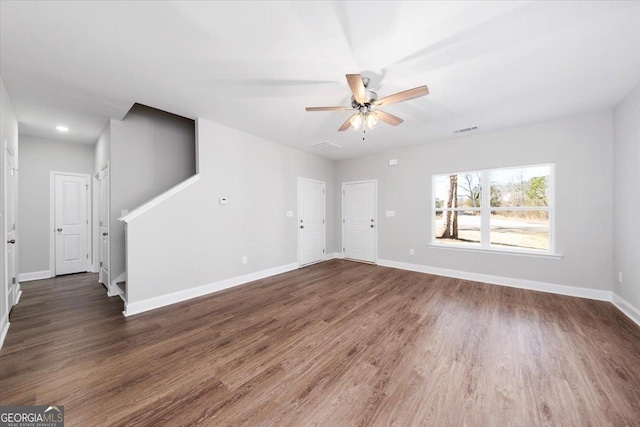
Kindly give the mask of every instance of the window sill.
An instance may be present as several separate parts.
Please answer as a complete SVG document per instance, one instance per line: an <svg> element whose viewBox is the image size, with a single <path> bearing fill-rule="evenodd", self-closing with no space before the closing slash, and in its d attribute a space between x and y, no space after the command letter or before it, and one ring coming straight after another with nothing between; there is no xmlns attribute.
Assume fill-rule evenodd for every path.
<svg viewBox="0 0 640 427"><path fill-rule="evenodd" d="M426 246L430 248L449 250L482 253L508 255L529 257L560 260L565 256L557 254L540 253L525 251L504 250L498 249L491 249L475 247L465 246L462 245L458 246L431 243Z"/></svg>

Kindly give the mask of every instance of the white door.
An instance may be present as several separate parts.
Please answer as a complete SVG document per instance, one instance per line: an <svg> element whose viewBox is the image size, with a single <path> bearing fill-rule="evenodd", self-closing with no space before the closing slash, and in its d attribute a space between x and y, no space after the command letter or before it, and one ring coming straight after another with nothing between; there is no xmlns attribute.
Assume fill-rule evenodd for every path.
<svg viewBox="0 0 640 427"><path fill-rule="evenodd" d="M343 184L343 252L344 258L372 263L376 262L376 181L366 181L368 182L346 183Z"/></svg>
<svg viewBox="0 0 640 427"><path fill-rule="evenodd" d="M5 179L6 191L5 195L6 223L5 223L7 251L6 256L6 281L8 289L8 306L10 307L15 304L18 291L18 285L16 275L17 266L16 265L16 248L17 242L16 219L17 172L14 155L10 150L6 150Z"/></svg>
<svg viewBox="0 0 640 427"><path fill-rule="evenodd" d="M60 275L87 271L89 263L88 254L88 176L54 174L54 229L55 241L55 274Z"/></svg>
<svg viewBox="0 0 640 427"><path fill-rule="evenodd" d="M109 169L107 165L100 173L99 178L99 243L99 282L108 287L109 285Z"/></svg>
<svg viewBox="0 0 640 427"><path fill-rule="evenodd" d="M298 221L299 265L301 266L325 260L325 183L323 182L298 178Z"/></svg>

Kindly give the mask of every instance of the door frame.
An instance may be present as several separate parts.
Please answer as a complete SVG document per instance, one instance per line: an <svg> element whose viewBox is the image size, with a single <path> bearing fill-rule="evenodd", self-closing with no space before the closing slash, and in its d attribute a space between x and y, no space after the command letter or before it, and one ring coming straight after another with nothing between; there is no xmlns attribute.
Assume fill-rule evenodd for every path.
<svg viewBox="0 0 640 427"><path fill-rule="evenodd" d="M87 249L89 256L87 260L87 271L90 271L93 255L93 248L91 244L92 240L92 225L93 219L91 213L91 203L92 185L91 174L56 171L50 171L50 204L49 208L50 212L50 235L50 277L55 277L56 273L55 234L55 179L56 175L62 175L80 177L84 177L88 186L87 188L86 207L87 219L89 222L87 225Z"/></svg>
<svg viewBox="0 0 640 427"><path fill-rule="evenodd" d="M17 304L22 293L19 278L19 246L20 246L18 213L19 209L19 170L17 162L17 152L11 149L7 140L5 139L3 145L3 155L2 159L3 165L3 206L2 218L3 228L3 244L10 231L7 223L8 189L11 184L16 186L12 189L13 225L12 229L16 242L13 248L13 264L11 267L14 277L9 277L9 268L8 250L6 245L4 246L3 259L3 277L5 281L6 291L6 300L7 316L11 313L12 307ZM13 165L8 169L6 169L7 155L13 156ZM8 174L14 177L15 181L7 179Z"/></svg>
<svg viewBox="0 0 640 427"><path fill-rule="evenodd" d="M356 181L342 182L341 217L342 217L341 226L341 246L342 250L341 253L343 258L344 258L345 246L344 247L345 237L345 205L344 201L345 197L345 186L355 184L374 183L374 260L372 264L377 264L378 258L378 230L379 226L378 213L378 196L377 192L378 188L378 179L369 179L367 180L360 180ZM346 258L345 259L370 264L369 262L365 261Z"/></svg>
<svg viewBox="0 0 640 427"><path fill-rule="evenodd" d="M97 199L95 224L97 245L96 250L96 261L95 261L98 271L98 282L102 284L107 290L107 296L114 296L118 293L111 293L111 287L110 272L111 274L110 263L111 258L110 249L110 235L107 241L108 262L107 265L107 279L100 282L102 271L102 267L100 263L102 252L102 242L100 218L101 204L100 194L102 177L107 173L107 182L109 185L109 193L106 200L107 204L106 209L107 214L106 223L107 233L110 234L110 220L111 216L110 205L110 193L111 189L110 178L110 163L108 160L100 169L96 176L97 178Z"/></svg>
<svg viewBox="0 0 640 427"><path fill-rule="evenodd" d="M319 184L323 184L324 188L323 209L323 237L324 259L317 262L325 261L327 256L326 249L326 182L324 181L300 177L297 178L297 214L296 218L297 242L297 259L299 268L303 266L300 262L301 238L301 229L299 228L301 211L301 199L300 195L301 189L301 183L304 181ZM303 265L305 266L311 265L315 263L307 263Z"/></svg>

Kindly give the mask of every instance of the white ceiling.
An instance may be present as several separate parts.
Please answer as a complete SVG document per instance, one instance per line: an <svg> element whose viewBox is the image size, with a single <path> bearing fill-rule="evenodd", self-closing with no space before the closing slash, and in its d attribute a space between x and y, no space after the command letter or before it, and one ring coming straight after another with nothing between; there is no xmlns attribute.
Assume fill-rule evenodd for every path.
<svg viewBox="0 0 640 427"><path fill-rule="evenodd" d="M201 117L284 144L315 152L310 145L327 139L344 149L318 155L340 159L454 137L454 129L477 125L480 132L613 107L640 82L640 2L323 2L25 2L0 2L0 69L20 122L21 133L93 144L109 118L120 118L136 102L192 118ZM427 83L431 95L384 108L406 120L397 129L380 122L363 143L360 133L336 131L351 112L304 112L304 106L348 105L350 95L344 74L361 73L372 78L372 87L380 97ZM68 134L59 134L54 127L64 123L72 129Z"/></svg>

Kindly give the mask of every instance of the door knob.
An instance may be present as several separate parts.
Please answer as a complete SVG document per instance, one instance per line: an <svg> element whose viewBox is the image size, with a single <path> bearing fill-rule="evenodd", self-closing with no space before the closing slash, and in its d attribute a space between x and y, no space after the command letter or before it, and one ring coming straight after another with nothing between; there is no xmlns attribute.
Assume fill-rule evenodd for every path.
<svg viewBox="0 0 640 427"><path fill-rule="evenodd" d="M62 231L62 228L57 228L57 231L60 232Z"/></svg>
<svg viewBox="0 0 640 427"><path fill-rule="evenodd" d="M301 225L300 228L303 229L304 227L304 225Z"/></svg>
<svg viewBox="0 0 640 427"><path fill-rule="evenodd" d="M103 232L102 234L103 236L107 236L109 234L107 232Z"/></svg>
<svg viewBox="0 0 640 427"><path fill-rule="evenodd" d="M7 243L10 244L15 244L16 240L14 239L10 239L12 240L8 240Z"/></svg>

